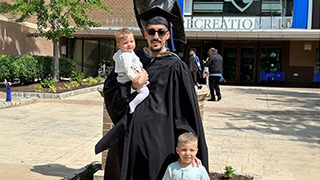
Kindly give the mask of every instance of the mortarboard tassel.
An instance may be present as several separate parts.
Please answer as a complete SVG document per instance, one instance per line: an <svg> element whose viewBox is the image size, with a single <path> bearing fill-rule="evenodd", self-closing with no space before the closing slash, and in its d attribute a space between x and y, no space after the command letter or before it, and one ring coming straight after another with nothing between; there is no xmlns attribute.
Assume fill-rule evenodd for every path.
<svg viewBox="0 0 320 180"><path fill-rule="evenodd" d="M170 26L171 40L171 51L174 52L176 51L174 39L173 32L173 25L170 21Z"/></svg>

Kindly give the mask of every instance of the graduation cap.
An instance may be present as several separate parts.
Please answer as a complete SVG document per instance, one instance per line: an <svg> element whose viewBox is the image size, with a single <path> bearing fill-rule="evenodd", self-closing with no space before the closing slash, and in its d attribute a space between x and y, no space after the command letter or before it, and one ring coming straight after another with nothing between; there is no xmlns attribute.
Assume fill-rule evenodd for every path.
<svg viewBox="0 0 320 180"><path fill-rule="evenodd" d="M145 21L146 22L146 26L150 24L160 24L165 25L169 30L170 26L170 22L171 23L174 21L176 21L180 19L176 16L158 7L153 7L155 8L149 9L149 10L144 12L137 16L137 19L140 19Z"/></svg>
<svg viewBox="0 0 320 180"><path fill-rule="evenodd" d="M136 16L138 25L143 35L146 25L153 24L161 24L166 26L170 30L171 34L171 46L172 46L171 50L175 52L174 41L175 40L179 41L186 44L185 35L182 14L178 3L176 0L172 1L164 0L134 0L134 9Z"/></svg>

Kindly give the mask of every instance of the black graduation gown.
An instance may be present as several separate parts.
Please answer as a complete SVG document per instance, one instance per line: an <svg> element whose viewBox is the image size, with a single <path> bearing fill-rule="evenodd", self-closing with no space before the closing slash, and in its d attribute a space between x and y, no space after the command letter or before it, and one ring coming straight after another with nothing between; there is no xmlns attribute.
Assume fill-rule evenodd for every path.
<svg viewBox="0 0 320 180"><path fill-rule="evenodd" d="M208 157L207 148L196 95L192 80L190 76L190 72L186 64L177 57L172 55L167 55L151 59L142 51L135 52L139 57L149 75L149 86L150 94L143 102L139 104L132 115L129 115L128 103L132 98L130 94L131 86L131 82L124 84L117 83L114 74L108 77L105 83L104 92L106 107L112 120L115 125L113 129L104 136L96 145L96 153L99 153L108 148L109 148L105 172L105 179L112 180L126 180L130 179L149 180L156 180L161 179L168 165L173 162L178 160L175 149L178 135L186 131L190 131L197 135L199 139L198 146L199 150L197 156L208 170Z"/></svg>

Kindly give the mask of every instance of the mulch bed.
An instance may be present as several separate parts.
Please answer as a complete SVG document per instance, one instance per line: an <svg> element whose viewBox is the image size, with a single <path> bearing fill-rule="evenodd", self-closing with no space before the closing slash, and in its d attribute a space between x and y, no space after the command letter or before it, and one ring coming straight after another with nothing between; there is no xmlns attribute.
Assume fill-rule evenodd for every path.
<svg viewBox="0 0 320 180"><path fill-rule="evenodd" d="M56 92L54 93L61 93L75 90L89 87L96 86L102 84L103 84L103 82L95 84L92 84L84 83L76 87L71 85L70 81L66 80L62 80L60 81L54 82L54 86L56 87ZM38 82L34 83L25 85L17 85L19 84L13 85L9 89L13 92L30 92L47 93L51 93L53 92L49 92L49 88L41 88L38 92L35 88L35 86L40 84L40 82ZM70 88L68 89L66 88L65 84L70 84Z"/></svg>
<svg viewBox="0 0 320 180"><path fill-rule="evenodd" d="M229 179L225 177L221 174L215 173L210 172L209 174L210 180L227 180ZM235 175L232 180L253 180L253 178L250 178L245 176L239 175Z"/></svg>
<svg viewBox="0 0 320 180"><path fill-rule="evenodd" d="M89 174L85 171L72 178L71 180L93 180L93 175ZM223 175L218 173L210 172L209 174L210 180L227 180L229 179L223 176ZM253 180L253 178L250 178L245 176L239 175L235 175L232 180ZM97 164L93 166L95 167L93 168L101 169L101 164Z"/></svg>

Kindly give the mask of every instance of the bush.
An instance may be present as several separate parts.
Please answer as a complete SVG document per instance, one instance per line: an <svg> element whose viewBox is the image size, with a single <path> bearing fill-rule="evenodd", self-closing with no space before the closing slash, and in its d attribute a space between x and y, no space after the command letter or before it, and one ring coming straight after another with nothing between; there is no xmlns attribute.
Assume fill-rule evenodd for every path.
<svg viewBox="0 0 320 180"><path fill-rule="evenodd" d="M68 91L71 87L71 85L69 84L65 84L65 87Z"/></svg>
<svg viewBox="0 0 320 180"><path fill-rule="evenodd" d="M53 86L54 86L54 81L52 80L44 80L40 82L42 87L45 88L49 88Z"/></svg>
<svg viewBox="0 0 320 180"><path fill-rule="evenodd" d="M104 82L102 81L105 80L101 77L99 76L95 78L97 82L98 83Z"/></svg>
<svg viewBox="0 0 320 180"><path fill-rule="evenodd" d="M50 78L52 76L53 68L53 64L52 57L48 56L41 56L33 55L33 57L37 60L38 64L37 65L38 73L37 78L42 80Z"/></svg>
<svg viewBox="0 0 320 180"><path fill-rule="evenodd" d="M71 83L73 87L78 87L79 85L77 81L73 81L69 82Z"/></svg>
<svg viewBox="0 0 320 180"><path fill-rule="evenodd" d="M56 92L56 87L54 86L50 86L49 88L49 92L57 93Z"/></svg>
<svg viewBox="0 0 320 180"><path fill-rule="evenodd" d="M42 88L41 84L39 84L34 87L34 88L36 91L40 91Z"/></svg>
<svg viewBox="0 0 320 180"><path fill-rule="evenodd" d="M85 79L84 73L80 72L77 72L73 71L72 75L70 77L70 81L75 81L79 84L82 84L84 77Z"/></svg>
<svg viewBox="0 0 320 180"><path fill-rule="evenodd" d="M14 82L15 76L14 78L13 69L12 63L18 58L16 56L8 55L3 55L1 56L0 57L0 82L3 82L5 79L10 82Z"/></svg>
<svg viewBox="0 0 320 180"><path fill-rule="evenodd" d="M61 58L60 57L59 62L60 77L69 77L71 76L73 71L74 71L76 66L76 62L70 59L65 58Z"/></svg>
<svg viewBox="0 0 320 180"><path fill-rule="evenodd" d="M25 83L34 82L34 80L37 76L37 61L30 55L26 55L18 58L12 63L12 68L14 77L18 79L20 82L21 83Z"/></svg>
<svg viewBox="0 0 320 180"><path fill-rule="evenodd" d="M40 75L39 78L43 79L47 79L53 75L53 57L51 56L40 56L34 55L34 56L37 60L39 64L38 63L39 75ZM75 69L76 64L73 60L65 58L59 58L59 76L62 77L70 77L72 73Z"/></svg>
<svg viewBox="0 0 320 180"><path fill-rule="evenodd" d="M0 55L0 79L1 83L5 79L11 82L20 81L20 83L24 83L33 82L35 78L42 80L51 78L53 73L53 56L24 55L19 57L8 55ZM75 68L75 62L70 59L63 58L59 58L59 63L60 77L70 77Z"/></svg>
<svg viewBox="0 0 320 180"><path fill-rule="evenodd" d="M97 83L96 79L92 77L89 77L86 79L86 83L91 84L89 85L96 84Z"/></svg>

